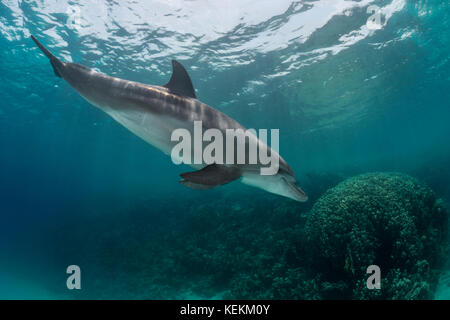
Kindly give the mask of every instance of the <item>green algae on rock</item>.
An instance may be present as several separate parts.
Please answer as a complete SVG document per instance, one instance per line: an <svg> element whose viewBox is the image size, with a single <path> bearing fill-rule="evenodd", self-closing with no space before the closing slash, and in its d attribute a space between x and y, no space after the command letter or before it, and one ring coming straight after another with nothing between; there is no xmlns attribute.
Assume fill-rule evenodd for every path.
<svg viewBox="0 0 450 320"><path fill-rule="evenodd" d="M386 299L423 299L432 298L436 286L443 257L443 245L447 230L447 213L441 201L436 198L432 190L411 177L401 173L369 173L350 178L329 190L316 202L311 211L305 230L311 266L317 273L321 298ZM381 290L368 290L366 286L367 270L368 265L378 265L381 269Z"/></svg>

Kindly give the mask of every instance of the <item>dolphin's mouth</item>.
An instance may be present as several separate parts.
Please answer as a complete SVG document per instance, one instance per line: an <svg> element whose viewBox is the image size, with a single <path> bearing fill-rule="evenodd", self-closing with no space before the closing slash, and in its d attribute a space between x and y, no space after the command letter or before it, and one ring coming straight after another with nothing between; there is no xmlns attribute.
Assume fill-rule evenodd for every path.
<svg viewBox="0 0 450 320"><path fill-rule="evenodd" d="M308 199L308 197L304 191L294 183L288 182L287 179L283 178L283 179L288 186L293 199L294 199L301 202L306 202Z"/></svg>

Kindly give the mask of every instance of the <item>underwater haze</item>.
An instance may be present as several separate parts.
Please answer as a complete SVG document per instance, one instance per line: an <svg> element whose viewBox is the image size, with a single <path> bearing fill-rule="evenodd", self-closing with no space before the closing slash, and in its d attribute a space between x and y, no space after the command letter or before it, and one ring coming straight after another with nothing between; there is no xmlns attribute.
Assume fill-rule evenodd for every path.
<svg viewBox="0 0 450 320"><path fill-rule="evenodd" d="M447 223L450 198L450 2L435 0L328 0L272 1L261 0L197 1L112 1L0 0L0 299L450 299L450 265L448 259ZM295 171L298 185L309 195L309 201L302 203L235 182L209 190L191 190L179 183L181 173L192 170L184 165L175 165L169 157L134 135L103 112L89 104L62 79L55 76L50 63L31 39L32 34L61 60L78 63L108 75L152 85L163 85L169 81L172 71L171 59L181 62L190 74L198 99L233 118L247 128L279 128L279 152ZM381 270L381 290L365 288L367 266L378 264ZM67 266L78 265L81 270L81 291L66 288Z"/></svg>

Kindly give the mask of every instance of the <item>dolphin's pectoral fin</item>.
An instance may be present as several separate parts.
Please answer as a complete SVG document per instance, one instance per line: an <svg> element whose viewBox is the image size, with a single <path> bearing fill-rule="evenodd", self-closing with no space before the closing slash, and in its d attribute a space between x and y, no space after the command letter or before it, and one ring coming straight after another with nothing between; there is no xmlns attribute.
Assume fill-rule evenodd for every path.
<svg viewBox="0 0 450 320"><path fill-rule="evenodd" d="M213 188L213 187L231 182L241 177L241 173L239 169L235 167L229 167L222 165L215 164L211 164L198 171L183 173L180 176L184 179L179 182L188 187L195 189L199 189L203 190Z"/></svg>
<svg viewBox="0 0 450 320"><path fill-rule="evenodd" d="M196 98L195 91L193 87L192 82L187 72L183 66L178 62L176 60L172 60L173 72L170 80L164 87L168 88L170 92L175 94L189 97Z"/></svg>

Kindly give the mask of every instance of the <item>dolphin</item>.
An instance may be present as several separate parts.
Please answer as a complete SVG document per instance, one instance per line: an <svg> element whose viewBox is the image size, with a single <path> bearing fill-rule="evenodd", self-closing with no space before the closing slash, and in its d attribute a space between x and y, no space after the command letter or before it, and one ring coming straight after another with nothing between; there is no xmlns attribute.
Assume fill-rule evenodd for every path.
<svg viewBox="0 0 450 320"><path fill-rule="evenodd" d="M171 139L173 131L179 128L183 128L193 132L193 123L200 120L204 130L214 128L223 133L228 129L245 129L241 124L223 113L198 100L191 80L185 68L176 60L172 60L173 73L168 83L161 86L144 84L106 75L79 64L61 61L39 42L35 37L30 37L49 60L55 75L63 79L88 102L102 110L133 133L166 154L170 154L175 144ZM271 156L277 158L279 164L277 173L270 175L262 175L260 171L264 164L259 163L253 164L223 164L217 163L209 164L203 163L188 164L197 171L182 173L180 183L192 189L208 189L231 182L240 178L243 183L286 197L302 202L307 201L308 197L302 189L297 186L295 174L289 165L276 151L272 149L254 135L250 135L249 139L253 139L259 148L266 149Z"/></svg>

